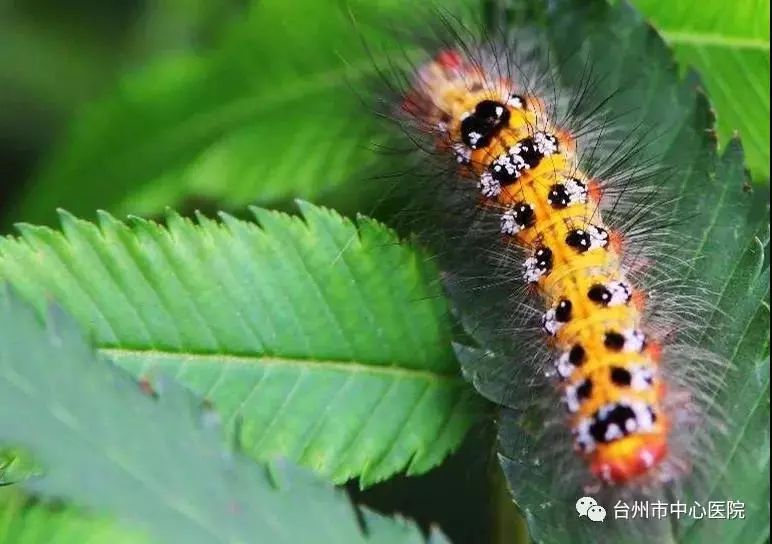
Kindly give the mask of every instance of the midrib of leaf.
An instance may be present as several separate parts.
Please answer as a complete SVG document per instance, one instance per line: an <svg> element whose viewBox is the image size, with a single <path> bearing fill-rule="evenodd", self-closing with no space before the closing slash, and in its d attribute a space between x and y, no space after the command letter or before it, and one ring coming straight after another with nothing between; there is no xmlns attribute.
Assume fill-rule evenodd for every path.
<svg viewBox="0 0 772 544"><path fill-rule="evenodd" d="M96 350L118 363L123 359L130 357L153 359L183 359L187 362L217 364L239 363L266 366L278 365L283 366L291 366L306 370L322 369L337 370L350 374L360 373L397 379L407 378L413 380L440 381L459 382L459 376L455 373L441 373L403 367L369 363L355 360L337 361L293 358L269 355L256 356L221 353L202 353L181 351L168 351L125 348L113 348L107 347Z"/></svg>
<svg viewBox="0 0 772 544"><path fill-rule="evenodd" d="M228 433L238 433L244 450L262 460L277 455L303 460L339 482L359 475L364 486L402 469L426 471L457 445L478 409L449 352L450 331L434 270L423 254L399 245L395 235L371 220L361 219L361 230L335 213L301 203L305 220L263 210L253 210L260 225L225 216L218 222L199 216L197 224L170 213L167 227L133 218L129 226L101 213L101 228L62 213L63 233L42 227L21 226L22 238L0 241L0 278L13 283L40 308L55 297L89 330L102 354L137 376L151 380L160 372L177 379L221 409ZM398 407L373 419L367 409L384 388L395 391L389 398ZM346 414L347 424L330 441L314 431ZM428 389L427 399L412 417L407 408ZM265 426L278 422L293 422L279 433L266 433ZM348 383L357 383L356 394L343 395ZM348 452L342 447L348 439L358 451ZM328 473L336 462L338 472ZM360 444L354 436L365 435Z"/></svg>
<svg viewBox="0 0 772 544"><path fill-rule="evenodd" d="M667 41L674 44L685 44L703 46L714 46L732 49L747 49L765 51L769 51L770 47L769 40L753 38L747 38L716 33L706 33L687 31L670 30L663 28L659 30Z"/></svg>

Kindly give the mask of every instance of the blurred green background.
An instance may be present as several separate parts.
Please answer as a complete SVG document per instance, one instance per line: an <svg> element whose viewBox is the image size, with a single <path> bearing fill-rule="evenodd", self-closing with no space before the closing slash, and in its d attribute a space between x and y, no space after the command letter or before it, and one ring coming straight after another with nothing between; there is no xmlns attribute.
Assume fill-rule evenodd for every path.
<svg viewBox="0 0 772 544"><path fill-rule="evenodd" d="M274 206L294 196L335 204L337 184L355 174L350 164L366 164L366 143L373 138L372 124L363 119L354 90L361 79L372 74L372 61L359 43L362 35L381 52L400 47L390 41L405 3L398 0L267 1L233 0L104 1L2 0L0 14L0 211L6 230L12 222L52 223L57 205L89 219L97 207L117 213L157 214L164 206L241 209L250 202ZM722 143L739 130L755 182L765 182L769 175L769 3L762 0L742 0L738 2L637 0L633 1L670 42L682 67L697 66L718 113L718 128ZM325 165L304 161L305 146L312 146L316 156L327 154ZM451 5L478 8L476 0L452 0ZM287 190L287 177L297 178L291 195Z"/></svg>
<svg viewBox="0 0 772 544"><path fill-rule="evenodd" d="M136 70L156 57L208 51L216 43L224 28L242 14L247 2L240 0L210 2L203 0L169 0L161 2L134 0L74 0L66 3L53 0L3 0L0 4L0 185L0 203L7 214L7 204L15 198L37 172L42 161L52 150L75 115L96 99L110 93L120 75Z"/></svg>

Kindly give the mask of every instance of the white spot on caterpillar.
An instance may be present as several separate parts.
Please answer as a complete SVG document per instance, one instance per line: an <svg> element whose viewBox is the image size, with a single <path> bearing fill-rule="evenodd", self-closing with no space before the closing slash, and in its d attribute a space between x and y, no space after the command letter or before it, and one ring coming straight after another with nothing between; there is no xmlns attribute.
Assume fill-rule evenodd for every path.
<svg viewBox="0 0 772 544"><path fill-rule="evenodd" d="M494 161L492 168L495 172L501 172L502 168L506 171L509 176L517 176L522 170L530 168L523 158L518 154L522 151L522 147L519 143L510 148L508 153L503 154Z"/></svg>
<svg viewBox="0 0 772 544"><path fill-rule="evenodd" d="M615 440L615 439L623 437L624 435L622 431L618 425L614 423L610 423L607 427L604 437L604 440L608 442ZM625 423L627 427L627 422L631 421L633 420L627 420Z"/></svg>
<svg viewBox="0 0 772 544"><path fill-rule="evenodd" d="M645 344L645 334L639 330L635 329L629 329L622 332L624 339L624 351L631 352L641 352Z"/></svg>
<svg viewBox="0 0 772 544"><path fill-rule="evenodd" d="M555 368L557 373L562 379L566 379L570 377L573 372L575 368L570 362L570 352L566 351L556 360L555 364Z"/></svg>
<svg viewBox="0 0 772 544"><path fill-rule="evenodd" d="M478 186L483 196L491 198L496 196L501 193L501 187L498 181L496 181L490 173L486 171L480 177L479 181Z"/></svg>
<svg viewBox="0 0 772 544"><path fill-rule="evenodd" d="M524 278L527 282L531 283L535 283L539 281L539 279L545 275L545 271L542 270L538 265L537 259L533 257L530 257L525 260L524 265L525 270L524 274Z"/></svg>
<svg viewBox="0 0 772 544"><path fill-rule="evenodd" d="M637 428L637 421L634 419L627 419L625 422L625 430L628 432L626 433L630 433L634 432Z"/></svg>
<svg viewBox="0 0 772 544"><path fill-rule="evenodd" d="M606 287L611 295L611 296L606 306L616 306L626 304L630 300L632 293L632 288L626 282L618 281L610 281Z"/></svg>
<svg viewBox="0 0 772 544"><path fill-rule="evenodd" d="M514 235L520 232L523 228L516 222L515 218L515 214L513 209L509 209L502 214L500 222L500 227L501 233L510 235Z"/></svg>
<svg viewBox="0 0 772 544"><path fill-rule="evenodd" d="M653 466L655 460L653 454L647 450L641 450L640 457L641 460L647 468Z"/></svg>
<svg viewBox="0 0 772 544"><path fill-rule="evenodd" d="M472 151L465 145L461 143L455 143L452 147L453 151L456 161L460 164L469 164L471 161L471 155Z"/></svg>
<svg viewBox="0 0 772 544"><path fill-rule="evenodd" d="M525 105L521 97L515 94L510 94L505 97L507 105L512 107L516 109L525 109Z"/></svg>
<svg viewBox="0 0 772 544"><path fill-rule="evenodd" d="M574 178L569 178L563 182L567 193L569 197L569 205L586 203L587 199L587 189L585 184Z"/></svg>
<svg viewBox="0 0 772 544"><path fill-rule="evenodd" d="M553 336L561 329L564 323L558 321L556 317L556 309L550 309L542 316L542 327L544 331Z"/></svg>
<svg viewBox="0 0 772 544"><path fill-rule="evenodd" d="M546 157L555 154L558 150L557 139L552 135L541 131L534 134L533 139L537 151L542 155Z"/></svg>
<svg viewBox="0 0 772 544"><path fill-rule="evenodd" d="M654 421L653 414L648 405L642 402L634 402L630 406L634 413L639 432L648 432L654 429Z"/></svg>
<svg viewBox="0 0 772 544"><path fill-rule="evenodd" d="M542 247L537 250L532 257L527 258L524 263L524 279L530 283L538 282L540 278L549 273L552 267L552 252L547 248Z"/></svg>
<svg viewBox="0 0 772 544"><path fill-rule="evenodd" d="M565 389L563 400L566 406L567 410L571 413L575 413L579 409L580 405L579 400L577 394L577 386L573 385L568 385Z"/></svg>
<svg viewBox="0 0 772 544"><path fill-rule="evenodd" d="M592 420L588 418L583 418L576 426L573 432L576 446L582 453L590 453L595 450L596 444L590 433L590 427Z"/></svg>
<svg viewBox="0 0 772 544"><path fill-rule="evenodd" d="M586 231L590 238L590 244L588 249L605 248L608 244L609 236L607 231L594 225L587 225Z"/></svg>
<svg viewBox="0 0 772 544"><path fill-rule="evenodd" d="M647 365L638 365L632 367L629 369L631 376L631 381L630 385L633 390L644 390L649 389L652 385L654 377L654 371Z"/></svg>

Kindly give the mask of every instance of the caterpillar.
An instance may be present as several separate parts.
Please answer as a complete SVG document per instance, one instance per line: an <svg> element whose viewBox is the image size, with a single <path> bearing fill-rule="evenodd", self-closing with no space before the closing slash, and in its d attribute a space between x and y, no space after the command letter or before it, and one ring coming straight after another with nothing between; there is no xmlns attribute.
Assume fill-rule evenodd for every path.
<svg viewBox="0 0 772 544"><path fill-rule="evenodd" d="M406 230L418 232L428 245L440 249L447 287L466 333L482 341L483 349L456 346L466 375L482 394L508 408L499 422L502 460L519 465L518 474L527 480L535 468L549 463L555 498L584 492L612 493L603 497L663 496L690 475L689 485L699 485L699 471L710 471L713 433L723 425L713 401L727 363L722 357L698 345L706 333L702 315L710 311L688 276L695 265L680 255L689 240L671 238L660 212L678 205L666 187L673 175L661 157L647 148L673 129L640 125L634 134L618 128L602 107L620 89L601 90L605 82L580 55L553 59L529 29L480 35L440 11L441 34L421 60L402 70L391 65L381 74L388 82L387 115L417 151L414 170L385 176L402 194L396 198ZM573 63L578 83L575 89L562 88L552 64ZM507 438L506 426L517 426L517 440Z"/></svg>
<svg viewBox="0 0 772 544"><path fill-rule="evenodd" d="M438 146L452 153L465 175L477 179L477 186L487 205L499 209L501 233L528 252L523 264L523 278L541 297L547 309L541 318L542 328L556 353L555 371L561 382L562 400L569 414L575 447L588 460L592 473L607 483L623 483L654 469L667 452L668 419L661 406L666 387L657 371L660 348L642 332L641 313L645 297L627 280L620 261L621 238L606 227L599 209L602 187L578 169L574 139L570 133L553 125L542 102L509 79L492 79L485 69L456 50L444 50L418 69L413 89L402 104L405 111L419 116L422 123L435 128Z"/></svg>
<svg viewBox="0 0 772 544"><path fill-rule="evenodd" d="M741 353L739 346L753 322L764 328L768 314L763 274L768 270L768 208L744 181L741 145L736 140L719 156L712 109L695 73L679 74L671 53L654 30L625 2L609 6L605 0L555 0L544 4L548 16L527 14L524 25L511 22L519 16L505 7L540 3L495 0L484 4L506 9L481 22L461 11L434 7L415 11L419 28L411 31L402 20L393 26L405 49L398 54L368 48L376 69L375 103L365 103L386 121L388 138L377 140L385 172L366 170L379 198L368 198L369 211L406 235L415 234L437 262L454 323L454 347L464 376L491 405L496 438L490 470L501 473L534 541L692 541L716 531L730 541L743 525L672 517L653 519L617 517L616 505L687 503L695 512L711 501L747 498L757 516L763 516L767 505L752 498L744 469L765 460L764 432L749 438L744 423L757 412L745 383L756 381L763 392L767 343ZM588 494L609 513L602 527L568 513ZM742 277L736 270L750 262L761 276Z"/></svg>

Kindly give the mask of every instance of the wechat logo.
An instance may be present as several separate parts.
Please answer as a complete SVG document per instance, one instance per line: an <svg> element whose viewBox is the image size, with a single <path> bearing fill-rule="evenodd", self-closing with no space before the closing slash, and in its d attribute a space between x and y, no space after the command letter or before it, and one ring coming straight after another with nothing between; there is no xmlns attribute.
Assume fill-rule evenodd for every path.
<svg viewBox="0 0 772 544"><path fill-rule="evenodd" d="M597 502L593 497L586 496L579 499L576 503L576 509L579 514L579 517L585 516L594 522L602 522L606 516L606 512L605 508L597 504Z"/></svg>

